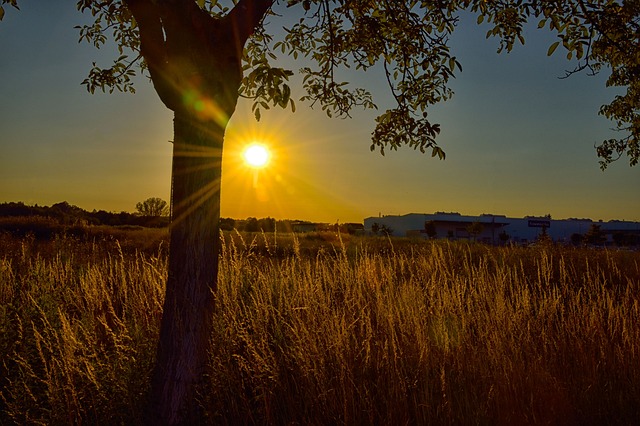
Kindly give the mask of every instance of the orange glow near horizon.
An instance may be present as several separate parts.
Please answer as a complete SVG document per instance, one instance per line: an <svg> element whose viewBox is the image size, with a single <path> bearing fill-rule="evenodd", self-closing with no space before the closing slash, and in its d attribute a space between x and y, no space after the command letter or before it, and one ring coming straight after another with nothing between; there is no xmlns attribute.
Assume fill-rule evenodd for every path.
<svg viewBox="0 0 640 426"><path fill-rule="evenodd" d="M272 217L280 219L300 219L322 221L356 221L367 213L351 200L342 198L324 174L323 165L328 161L319 147L331 142L318 131L323 124L311 121L301 111L293 121L289 111L268 110L259 122L255 120L250 108L245 108L241 105L232 119L225 135L225 153L223 157L222 200L222 214L226 217L242 218L251 217ZM268 163L262 167L257 167L247 160L247 149L254 145L261 145L268 150ZM257 152L257 157L265 155Z"/></svg>

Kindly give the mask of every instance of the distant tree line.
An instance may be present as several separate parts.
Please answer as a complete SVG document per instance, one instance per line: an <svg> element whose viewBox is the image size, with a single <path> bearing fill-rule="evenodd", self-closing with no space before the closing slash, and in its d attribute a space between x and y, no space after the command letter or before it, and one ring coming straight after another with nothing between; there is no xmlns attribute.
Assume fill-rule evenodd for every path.
<svg viewBox="0 0 640 426"><path fill-rule="evenodd" d="M22 202L10 202L0 203L0 218L45 218L47 223L54 223L66 226L84 226L95 225L118 226L164 227L170 224L168 204L159 198L150 198L136 205L137 213L123 212L108 212L104 210L98 210L88 211L64 201L48 206L28 205ZM227 231L236 230L242 232L280 232L285 233L311 231L329 231L353 234L364 229L363 225L359 223L329 224L311 222L299 220L277 220L271 217L261 218L250 217L245 219L220 218L220 230ZM0 232L2 227L0 223Z"/></svg>
<svg viewBox="0 0 640 426"><path fill-rule="evenodd" d="M95 225L124 226L163 227L169 225L169 218L165 216L149 216L127 212L110 212L103 210L98 210L88 211L64 201L50 206L27 205L22 202L14 202L0 203L0 217L43 217L52 219L56 222L63 225Z"/></svg>
<svg viewBox="0 0 640 426"><path fill-rule="evenodd" d="M571 235L571 240L572 244L577 246L581 245L600 246L607 244L607 237L605 233L598 224L592 224L588 231L584 235L576 233ZM622 247L631 247L640 245L640 236L636 233L631 232L613 231L611 234L611 238L615 246Z"/></svg>
<svg viewBox="0 0 640 426"><path fill-rule="evenodd" d="M338 223L334 224L318 223L300 220L288 220L290 219L278 220L270 217L262 218L249 217L243 220L239 220L228 218L222 218L220 221L220 229L227 231L236 230L240 232L263 232L267 233L276 232L282 233L301 232L339 232L347 234L354 234L365 231L362 223Z"/></svg>

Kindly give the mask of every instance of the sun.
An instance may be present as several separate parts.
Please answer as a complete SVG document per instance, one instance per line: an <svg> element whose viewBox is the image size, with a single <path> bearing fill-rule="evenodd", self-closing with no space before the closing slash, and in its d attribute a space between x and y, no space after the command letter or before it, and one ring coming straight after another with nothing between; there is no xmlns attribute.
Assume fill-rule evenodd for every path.
<svg viewBox="0 0 640 426"><path fill-rule="evenodd" d="M255 168L262 168L266 166L269 162L270 156L270 152L266 146L258 143L255 143L250 145L244 150L243 155L244 160L248 166Z"/></svg>

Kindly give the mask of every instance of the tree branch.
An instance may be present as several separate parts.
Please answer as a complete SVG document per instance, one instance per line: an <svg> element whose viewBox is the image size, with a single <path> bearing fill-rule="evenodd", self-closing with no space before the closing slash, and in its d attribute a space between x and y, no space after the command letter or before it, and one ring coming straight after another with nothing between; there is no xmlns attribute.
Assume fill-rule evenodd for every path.
<svg viewBox="0 0 640 426"><path fill-rule="evenodd" d="M230 26L234 36L234 40L239 57L242 57L245 41L254 33L256 28L262 21L273 4L275 0L240 0L224 18L225 24Z"/></svg>
<svg viewBox="0 0 640 426"><path fill-rule="evenodd" d="M158 10L158 6L150 0L124 0L125 4L136 20L139 29L140 39L140 51L147 65L154 86L160 98L171 110L174 100L173 90L170 86L167 68L167 62L164 33L160 14Z"/></svg>

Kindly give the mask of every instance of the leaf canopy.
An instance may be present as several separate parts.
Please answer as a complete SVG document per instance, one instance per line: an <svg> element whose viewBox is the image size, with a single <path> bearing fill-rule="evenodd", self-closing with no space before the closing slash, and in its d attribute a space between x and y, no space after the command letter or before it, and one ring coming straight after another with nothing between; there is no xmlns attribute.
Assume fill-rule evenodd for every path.
<svg viewBox="0 0 640 426"><path fill-rule="evenodd" d="M244 74L239 95L253 99L253 110L258 120L261 110L277 106L295 110L295 101L288 81L295 71L278 66L278 55L285 55L303 62L300 72L304 93L299 100L319 106L330 116L348 117L355 107L376 108L375 101L367 88L354 86L341 80L342 70L349 69L363 72L375 67L382 70L396 106L379 114L372 136L371 150L395 149L405 145L444 159L444 151L435 143L440 127L428 119L428 107L452 97L449 81L463 68L449 46L450 37L459 24L459 16L462 11L474 13L478 24L488 25L487 37L498 37L500 51L510 51L517 43L524 44L523 29L528 22L535 21L539 29L549 28L559 39L548 48L548 55L555 54L561 46L575 67L567 71L567 75L583 71L592 74L604 71L610 72L606 85L622 88L624 92L600 109L600 114L613 121L621 136L601 143L596 147L602 168L626 155L631 165L637 165L640 155L640 1L586 0L525 1L521 0L462 0L445 2L437 0L233 0L155 0L154 4L195 4L214 18L221 18L241 6L249 9L258 3L271 5L268 12L244 48ZM94 17L91 24L78 27L80 39L100 48L111 38L117 47L117 57L111 65L104 67L94 63L83 83L89 90L134 92L133 77L149 70L140 48L140 28L127 6L139 0L78 0L77 9ZM277 40L269 24L278 17L286 18L289 23ZM221 35L220 43L233 43L233 34ZM1 0L1 5L18 6L17 0ZM0 21L5 14L0 5Z"/></svg>

